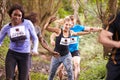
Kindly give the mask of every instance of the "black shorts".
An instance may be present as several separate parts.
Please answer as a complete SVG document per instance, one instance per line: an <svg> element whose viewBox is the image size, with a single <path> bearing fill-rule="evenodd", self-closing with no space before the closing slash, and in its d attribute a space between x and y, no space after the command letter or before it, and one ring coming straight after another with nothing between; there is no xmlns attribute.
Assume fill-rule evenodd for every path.
<svg viewBox="0 0 120 80"><path fill-rule="evenodd" d="M77 50L72 52L71 53L72 57L76 56L80 56L80 52Z"/></svg>

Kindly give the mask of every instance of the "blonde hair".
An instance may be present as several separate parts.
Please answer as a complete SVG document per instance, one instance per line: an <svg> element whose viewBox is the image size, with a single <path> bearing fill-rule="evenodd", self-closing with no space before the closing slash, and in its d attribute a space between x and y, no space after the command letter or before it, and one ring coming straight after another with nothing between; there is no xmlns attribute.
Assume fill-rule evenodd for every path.
<svg viewBox="0 0 120 80"><path fill-rule="evenodd" d="M71 21L70 17L68 16L64 18L64 23L67 21Z"/></svg>
<svg viewBox="0 0 120 80"><path fill-rule="evenodd" d="M60 27L59 28L64 25L65 22L67 21L71 21L70 17L69 16L65 17L66 18L56 20L55 23L56 27Z"/></svg>

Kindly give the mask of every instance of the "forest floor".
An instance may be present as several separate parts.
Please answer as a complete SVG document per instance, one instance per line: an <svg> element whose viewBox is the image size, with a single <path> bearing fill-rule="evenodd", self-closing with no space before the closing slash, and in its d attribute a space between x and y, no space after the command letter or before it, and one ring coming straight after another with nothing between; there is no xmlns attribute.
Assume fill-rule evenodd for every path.
<svg viewBox="0 0 120 80"><path fill-rule="evenodd" d="M38 55L40 56L36 56L39 57L40 60L34 61L33 59L32 64L32 71L35 72L40 72L44 74L48 74L50 69L50 66L51 56L43 54Z"/></svg>
<svg viewBox="0 0 120 80"><path fill-rule="evenodd" d="M51 56L50 55L46 55L46 54L42 52L37 56L33 56L32 59L31 72L40 72L40 73L48 75L49 73L50 68L50 64ZM0 68L0 80L4 80L5 76L5 69L4 68Z"/></svg>
<svg viewBox="0 0 120 80"><path fill-rule="evenodd" d="M41 52L40 52L38 56L32 56L32 59L31 63L32 61L31 67L31 71L29 72L34 73L40 73L44 75L49 75L50 68L50 64L51 58L52 56L47 53L49 52L43 52L45 53ZM0 69L0 80L5 80L5 69L1 68ZM63 80L67 80L67 76L65 76L64 75ZM57 79L57 76L56 77ZM17 80L17 79L16 78L16 80Z"/></svg>

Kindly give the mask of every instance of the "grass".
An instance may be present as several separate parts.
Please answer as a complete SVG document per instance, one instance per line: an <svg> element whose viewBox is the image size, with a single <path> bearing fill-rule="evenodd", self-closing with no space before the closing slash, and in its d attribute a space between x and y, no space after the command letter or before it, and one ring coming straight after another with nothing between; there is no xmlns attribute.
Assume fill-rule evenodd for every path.
<svg viewBox="0 0 120 80"><path fill-rule="evenodd" d="M32 72L31 73L31 80L47 80L48 79L48 75L47 75L40 73L36 72L38 73Z"/></svg>

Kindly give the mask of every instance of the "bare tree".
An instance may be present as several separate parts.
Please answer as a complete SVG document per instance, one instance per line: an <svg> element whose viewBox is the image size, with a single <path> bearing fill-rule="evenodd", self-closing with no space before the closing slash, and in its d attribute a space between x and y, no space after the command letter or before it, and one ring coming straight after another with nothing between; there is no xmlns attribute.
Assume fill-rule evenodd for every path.
<svg viewBox="0 0 120 80"><path fill-rule="evenodd" d="M40 28L41 26L42 34L44 32L44 28L43 28L47 21L49 21L50 17L56 14L57 11L60 6L60 5L62 1L63 0L8 0L8 7L12 5L10 4L18 3L23 5L25 9L26 14L28 14L30 12L34 12L38 13L38 20L40 21L38 21Z"/></svg>
<svg viewBox="0 0 120 80"><path fill-rule="evenodd" d="M77 21L76 22L76 23L81 24L78 13L79 7L79 5L76 0L72 0L72 7L74 11L74 15Z"/></svg>
<svg viewBox="0 0 120 80"><path fill-rule="evenodd" d="M0 0L0 28L1 30L3 20L4 18L5 11L6 5L6 0Z"/></svg>
<svg viewBox="0 0 120 80"><path fill-rule="evenodd" d="M96 13L97 17L97 19L98 17L104 27L107 27L106 30L108 29L109 25L110 24L115 20L116 16L117 8L119 7L118 4L118 0L95 0L96 6L96 10L94 9L93 11ZM92 12L91 11L86 8L88 7L83 7L81 6L86 5L82 3L81 0L77 0L77 1L82 9L87 10L89 12L94 13ZM103 46L104 50L104 57L106 57L106 52L107 54L110 50L110 49ZM103 4L104 4L106 3L106 4L104 7ZM110 20L111 17L112 17L114 18ZM83 1L88 1L86 0L85 0ZM120 5L120 2L119 3Z"/></svg>
<svg viewBox="0 0 120 80"><path fill-rule="evenodd" d="M110 24L114 21L116 17L117 7L117 0L109 0L108 3L106 10L107 11L103 11L102 6L101 8L101 3L99 6L98 2L99 4L98 0L96 0L97 6L97 8L98 12L97 12L100 20L101 20L102 23L105 28L106 26L106 30L108 30ZM104 52L102 53L104 53L103 56L105 58L109 57L108 56L108 52L109 54L111 50L112 49L104 46L103 47ZM113 18L110 20L110 19L112 16Z"/></svg>
<svg viewBox="0 0 120 80"><path fill-rule="evenodd" d="M106 10L104 11L102 7L102 4L99 4L99 0L96 0L97 8L98 12L97 10L97 14L103 25L108 26L109 26L109 24L113 22L116 16L117 6L117 0L109 0L107 6ZM114 18L110 21L109 22L110 17L111 17L114 16Z"/></svg>
<svg viewBox="0 0 120 80"><path fill-rule="evenodd" d="M50 18L50 17L54 16L56 13L58 9L59 8L62 1L63 0L55 0L57 1L53 0L44 0L46 1L42 0L39 0L39 1L38 5L42 5L37 7L39 7L39 14L40 26L42 29L42 33L43 31L44 32L44 28L43 28L47 21L48 22ZM43 34L44 34L44 33L43 33Z"/></svg>
<svg viewBox="0 0 120 80"><path fill-rule="evenodd" d="M97 0L93 1L97 4L96 5L97 10L93 9L93 11L91 11L88 9L89 8L85 6L89 4L83 4L85 3L88 3L88 0L84 0L84 3L81 2L83 1L79 0L76 0L82 9L88 11L86 12L94 13L95 12L97 16L101 21L102 23L106 25L107 23L108 25L108 20L110 17L111 16L115 15L116 14L117 6L117 1L119 0ZM106 3L106 6L103 7L103 3L105 4ZM83 8L83 6L84 6L84 7ZM105 2L105 3L104 3L104 2Z"/></svg>

